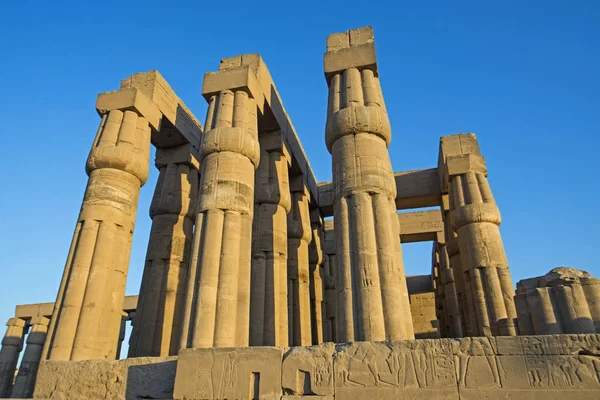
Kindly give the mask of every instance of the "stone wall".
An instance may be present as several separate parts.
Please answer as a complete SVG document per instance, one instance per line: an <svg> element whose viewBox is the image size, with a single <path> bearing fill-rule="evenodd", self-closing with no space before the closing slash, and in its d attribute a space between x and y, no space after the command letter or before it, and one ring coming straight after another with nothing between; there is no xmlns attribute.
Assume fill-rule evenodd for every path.
<svg viewBox="0 0 600 400"><path fill-rule="evenodd" d="M61 399L237 399L374 399L501 399L600 399L600 335L592 334L419 340L379 342L359 342L335 345L330 343L309 347L262 347L219 349L186 349L181 351L178 358L142 358L117 361L88 361L74 362L46 361L41 364L34 398Z"/></svg>
<svg viewBox="0 0 600 400"><path fill-rule="evenodd" d="M79 361L75 362L65 361L44 361L40 365L35 389L34 398L39 399L73 400L118 399L134 400L141 399L172 399L177 361L177 357L141 357L115 361L101 360Z"/></svg>

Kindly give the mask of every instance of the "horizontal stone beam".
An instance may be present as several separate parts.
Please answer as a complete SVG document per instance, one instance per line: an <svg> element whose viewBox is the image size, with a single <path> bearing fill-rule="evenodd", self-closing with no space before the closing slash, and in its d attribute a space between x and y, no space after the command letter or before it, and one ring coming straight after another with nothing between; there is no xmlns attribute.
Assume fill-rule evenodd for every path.
<svg viewBox="0 0 600 400"><path fill-rule="evenodd" d="M444 228L441 210L435 210L419 211L411 212L397 213L398 219L400 226L400 239L401 243L406 243L428 241L434 241L445 242L444 237ZM323 249L326 254L336 254L336 239L333 220L325 220L324 226L325 232Z"/></svg>
<svg viewBox="0 0 600 400"><path fill-rule="evenodd" d="M437 206L441 205L441 194L438 170L436 167L429 169L398 172L394 172L397 190L396 205L397 210ZM319 198L319 206L323 216L333 216L334 187L332 182L323 182L318 184Z"/></svg>
<svg viewBox="0 0 600 400"><path fill-rule="evenodd" d="M163 115L159 132L154 132L152 136L152 143L159 148L166 148L190 143L194 148L199 149L202 126L200 122L177 95L164 78L157 70L152 70L148 72L137 73L121 81L121 89L132 88L138 89L143 93L153 102Z"/></svg>
<svg viewBox="0 0 600 400"><path fill-rule="evenodd" d="M406 243L438 240L436 241L444 242L443 238L444 232L444 226L441 211L440 209L432 210L412 212L406 212L397 214L401 232L400 237L401 243Z"/></svg>
<svg viewBox="0 0 600 400"><path fill-rule="evenodd" d="M49 318L51 318L54 306L54 303L51 302L47 303L43 303L19 305L15 306L15 317L25 320L38 316L43 316ZM134 296L125 296L124 300L123 311L126 312L130 312L135 311L137 306L138 296L136 295Z"/></svg>

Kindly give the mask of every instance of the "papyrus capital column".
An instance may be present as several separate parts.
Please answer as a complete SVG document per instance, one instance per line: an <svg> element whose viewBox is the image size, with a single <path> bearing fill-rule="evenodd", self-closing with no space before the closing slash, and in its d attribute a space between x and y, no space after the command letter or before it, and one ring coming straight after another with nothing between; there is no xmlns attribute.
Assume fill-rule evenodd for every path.
<svg viewBox="0 0 600 400"><path fill-rule="evenodd" d="M499 229L501 218L487 179L487 172L483 157L475 153L447 156L445 162L449 185L451 217L459 245L466 285L470 286L477 323L476 336L517 335L516 318L516 310L514 304L514 289Z"/></svg>
<svg viewBox="0 0 600 400"><path fill-rule="evenodd" d="M391 138L391 131L379 80L372 28L367 27L331 35L327 39L327 52L324 57L325 73L329 90L329 98L326 128L326 144L333 157L334 213L337 241L338 287L338 337L339 341L413 339L414 333L399 238L399 229L395 204L396 188L388 148Z"/></svg>
<svg viewBox="0 0 600 400"><path fill-rule="evenodd" d="M96 106L102 120L88 158L86 168L89 178L50 324L44 355L53 360L113 359L117 344L135 219L140 188L147 181L149 165L151 129L158 129L162 115L153 103L136 89L124 89L118 91L100 94Z"/></svg>
<svg viewBox="0 0 600 400"><path fill-rule="evenodd" d="M257 125L257 92L252 89L253 72L247 67L204 74L203 93L209 104L200 153L200 188L185 308L184 321L180 346L198 348L248 346L249 332L252 226L254 207L254 172L260 161ZM241 80L233 79L233 74Z"/></svg>
<svg viewBox="0 0 600 400"><path fill-rule="evenodd" d="M30 320L31 329L27 337L24 353L11 394L11 398L29 398L33 396L37 372L44 344L46 340L49 319L42 316L37 316Z"/></svg>
<svg viewBox="0 0 600 400"><path fill-rule="evenodd" d="M309 205L309 193L301 175L297 175L291 179L290 189L291 193L291 209L287 216L288 236L288 306L289 344L293 346L307 346L312 344L310 296L309 246L312 236Z"/></svg>
<svg viewBox="0 0 600 400"><path fill-rule="evenodd" d="M190 250L192 241L198 190L198 176L199 156L191 143L169 148L158 148L156 154L156 166L159 170L159 176L150 208L152 224L137 308L130 341L129 357L176 355L180 348L179 344L187 283Z"/></svg>
<svg viewBox="0 0 600 400"><path fill-rule="evenodd" d="M285 150L280 131L272 131L259 133L259 139L261 155L259 164L255 174L254 214L252 244L250 334L250 345L255 346L267 345L274 346L288 346L287 267L288 240L287 233L287 214L290 210L290 195L288 171L289 156Z"/></svg>
<svg viewBox="0 0 600 400"><path fill-rule="evenodd" d="M7 330L1 342L2 346L0 350L0 398L9 397L13 384L14 375L17 365L20 351L22 350L25 321L17 318L11 318L6 322Z"/></svg>

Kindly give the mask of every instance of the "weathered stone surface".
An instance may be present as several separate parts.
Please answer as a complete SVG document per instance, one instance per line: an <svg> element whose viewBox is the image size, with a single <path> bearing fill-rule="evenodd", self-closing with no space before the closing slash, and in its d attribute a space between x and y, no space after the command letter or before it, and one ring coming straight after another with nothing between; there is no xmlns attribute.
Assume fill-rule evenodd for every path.
<svg viewBox="0 0 600 400"><path fill-rule="evenodd" d="M522 280L517 283L517 294L515 300L517 308L520 329L522 334L555 334L600 333L600 281L592 276L588 272L566 267L559 267L553 269L544 276Z"/></svg>
<svg viewBox="0 0 600 400"><path fill-rule="evenodd" d="M250 348L213 349L185 349L180 352L175 383L173 398L177 400L190 399L198 400L203 399L279 399L281 395L281 373L283 349L271 347L252 347Z"/></svg>
<svg viewBox="0 0 600 400"><path fill-rule="evenodd" d="M140 357L116 361L96 360L71 362L65 361L45 361L40 364L34 395L35 399L79 400L84 399L88 400L123 399L129 400L140 399L172 399L177 361L177 357Z"/></svg>
<svg viewBox="0 0 600 400"><path fill-rule="evenodd" d="M284 353L282 367L282 386L284 395L307 396L334 396L333 355L335 351L335 345L332 343L327 343L322 345L309 347L292 347Z"/></svg>
<svg viewBox="0 0 600 400"><path fill-rule="evenodd" d="M452 343L449 339L431 340L380 342L359 342L339 346L334 356L335 390L336 397L346 399L360 399L373 398L384 399L413 398L419 399L432 398L458 398L458 394L452 349Z"/></svg>

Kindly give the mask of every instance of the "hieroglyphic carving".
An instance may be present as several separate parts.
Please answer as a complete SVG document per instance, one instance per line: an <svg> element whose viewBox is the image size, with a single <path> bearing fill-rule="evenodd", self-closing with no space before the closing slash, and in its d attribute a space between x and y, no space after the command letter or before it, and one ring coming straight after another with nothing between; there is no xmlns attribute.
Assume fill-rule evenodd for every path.
<svg viewBox="0 0 600 400"><path fill-rule="evenodd" d="M281 388L282 348L264 347L220 349L186 349L179 352L178 371L175 381L174 399L239 399L244 398L279 399L281 394Z"/></svg>
<svg viewBox="0 0 600 400"><path fill-rule="evenodd" d="M395 388L399 389L434 388L439 389L456 387L456 382L450 340L421 340L411 341L376 343L371 342L353 343L338 350L334 358L335 372L335 388L350 388L354 387L371 388Z"/></svg>
<svg viewBox="0 0 600 400"><path fill-rule="evenodd" d="M291 395L334 395L333 376L333 360L332 356L335 351L335 347L333 343L326 343L320 346L302 347L294 347L289 349L284 355L282 365L282 385L284 394Z"/></svg>
<svg viewBox="0 0 600 400"><path fill-rule="evenodd" d="M459 388L481 387L502 387L502 381L505 375L502 366L496 358L497 350L495 339L488 337L475 337L458 340L453 343L455 358L455 365Z"/></svg>

